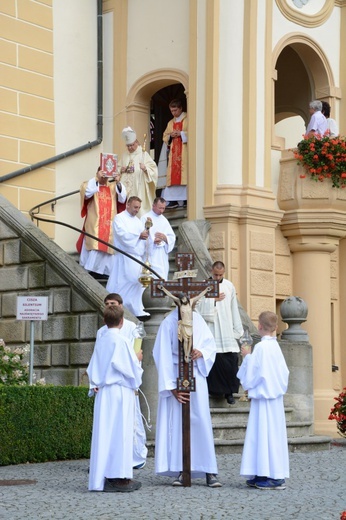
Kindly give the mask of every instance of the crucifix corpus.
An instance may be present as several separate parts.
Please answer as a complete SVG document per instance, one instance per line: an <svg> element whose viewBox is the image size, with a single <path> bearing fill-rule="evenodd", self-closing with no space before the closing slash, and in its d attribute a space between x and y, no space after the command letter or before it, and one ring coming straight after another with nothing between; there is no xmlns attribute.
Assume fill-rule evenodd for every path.
<svg viewBox="0 0 346 520"><path fill-rule="evenodd" d="M195 384L195 379L193 375L193 362L189 356L193 347L193 317L192 312L195 304L202 296L215 298L219 296L219 285L217 280L211 280L201 281L193 280L197 275L197 270L192 269L194 264L194 255L191 253L176 253L176 264L179 270L174 273L173 280L168 281L152 279L151 288L151 297L165 297L166 294L174 301L178 308L178 329L179 351L179 371L177 381L177 390L184 392L192 392L196 391ZM191 446L190 423L190 402L187 402L182 405L182 435L183 487L191 487Z"/></svg>

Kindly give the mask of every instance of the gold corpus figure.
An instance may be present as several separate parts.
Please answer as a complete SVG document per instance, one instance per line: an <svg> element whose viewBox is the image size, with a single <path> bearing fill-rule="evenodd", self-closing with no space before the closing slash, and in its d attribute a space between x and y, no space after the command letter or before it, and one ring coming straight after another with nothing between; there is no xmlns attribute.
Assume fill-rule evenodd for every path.
<svg viewBox="0 0 346 520"><path fill-rule="evenodd" d="M190 299L183 293L176 297L162 285L158 285L157 287L173 300L180 310L180 314L181 318L178 322L178 340L183 343L184 354L184 361L189 364L192 345L193 325L193 314L192 316L193 309L199 299L212 289L211 287L207 287L198 295Z"/></svg>

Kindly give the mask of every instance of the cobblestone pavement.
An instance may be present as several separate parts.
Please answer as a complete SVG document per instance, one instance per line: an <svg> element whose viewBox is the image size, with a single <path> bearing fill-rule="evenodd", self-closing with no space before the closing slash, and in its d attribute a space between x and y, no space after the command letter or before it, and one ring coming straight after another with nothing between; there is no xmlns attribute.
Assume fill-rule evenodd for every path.
<svg viewBox="0 0 346 520"><path fill-rule="evenodd" d="M88 473L88 460L54 462L0 467L0 481L15 479L37 480L33 485L4 485L0 482L0 518L8 520L131 520L135 518L139 520L214 520L339 520L341 511L346 510L346 444L341 442L331 446L331 450L308 453L290 453L291 476L284 491L264 491L248 488L239 474L241 455L218 455L219 477L223 484L222 488L207 488L203 479L192 480L192 488L178 488L170 486L172 479L154 476L154 460L149 458L144 469L135 471L135 478L142 481L142 489L132 493L103 493L87 491Z"/></svg>

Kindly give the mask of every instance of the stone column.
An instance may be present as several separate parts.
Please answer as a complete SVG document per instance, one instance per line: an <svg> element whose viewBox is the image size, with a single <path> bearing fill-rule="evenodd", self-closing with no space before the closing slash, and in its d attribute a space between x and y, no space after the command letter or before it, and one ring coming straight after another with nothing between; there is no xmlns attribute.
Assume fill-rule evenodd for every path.
<svg viewBox="0 0 346 520"><path fill-rule="evenodd" d="M287 157L282 160L278 196L279 207L285 211L281 226L282 233L287 238L293 261L293 294L304 299L309 309L309 316L305 326L313 349L313 373L314 393L315 433L335 435L335 426L328 418L335 394L332 375L332 343L335 332L332 327L331 310L332 291L331 282L331 254L338 249L340 239L346 236L345 205L345 192L331 187L329 179L321 183L314 182L309 178L300 178L298 166L291 153L290 159Z"/></svg>

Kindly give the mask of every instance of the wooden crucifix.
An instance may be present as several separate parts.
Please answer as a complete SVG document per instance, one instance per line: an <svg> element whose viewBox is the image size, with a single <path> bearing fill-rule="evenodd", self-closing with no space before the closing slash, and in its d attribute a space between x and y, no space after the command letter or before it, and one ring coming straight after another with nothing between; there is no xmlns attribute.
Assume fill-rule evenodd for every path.
<svg viewBox="0 0 346 520"><path fill-rule="evenodd" d="M179 371L177 381L177 391L190 392L196 391L195 384L195 379L193 375L193 362L190 357L190 353L193 347L193 323L192 308L195 302L203 296L215 298L219 296L219 285L217 280L211 280L201 281L193 280L197 275L197 270L193 270L194 260L194 255L191 253L176 253L176 264L179 270L174 275L173 280L168 281L152 279L151 288L151 297L164 297L167 295L171 297L178 307L178 327L179 349ZM191 487L191 445L190 422L190 402L182 404L182 439L183 487Z"/></svg>

